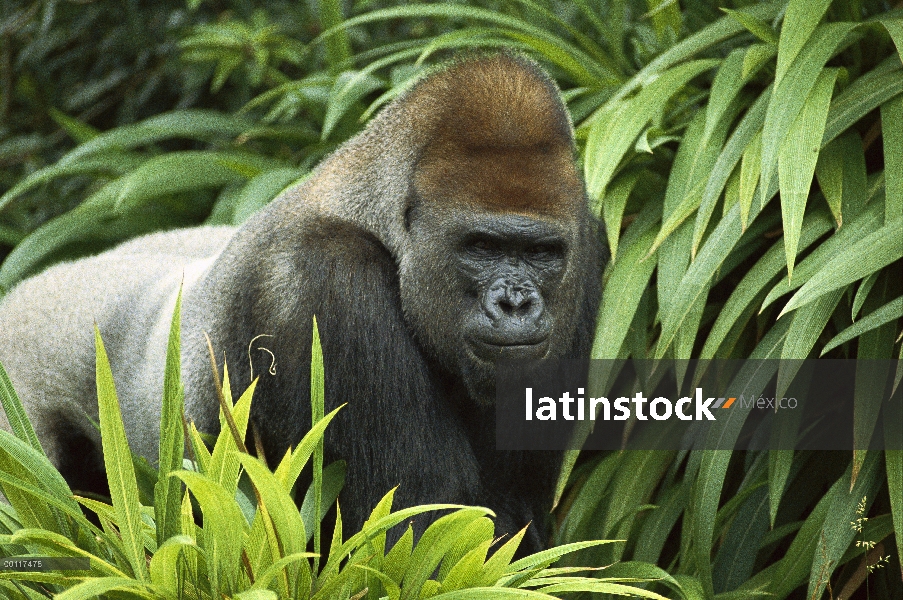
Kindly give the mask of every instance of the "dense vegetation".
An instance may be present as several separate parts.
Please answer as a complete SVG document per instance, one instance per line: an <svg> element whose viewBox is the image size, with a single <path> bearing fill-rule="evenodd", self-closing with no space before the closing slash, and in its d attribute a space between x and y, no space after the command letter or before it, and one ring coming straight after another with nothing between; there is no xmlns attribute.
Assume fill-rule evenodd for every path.
<svg viewBox="0 0 903 600"><path fill-rule="evenodd" d="M461 48L515 47L538 59L559 82L574 119L590 201L606 227L612 256L592 356L600 358L903 358L903 6L884 0L675 1L665 0L525 0L397 5L387 2L158 2L151 5L107 0L79 3L37 0L5 9L0 26L0 257L0 293L54 261L90 253L145 231L194 223L240 223L308 170L425 70ZM569 454L558 489L556 543L615 538L624 542L591 546L573 556L576 565L620 565L581 576L660 578L647 589L686 599L902 597L903 452L694 451ZM140 553L165 546L160 508L138 510L132 498L128 513L99 511L115 575L145 581ZM1 527L47 553L66 544L49 534L12 532L21 524L66 535L43 518L5 513ZM2 471L38 458L4 435ZM194 541L210 553L242 548L207 533ZM110 536L109 527L139 527L135 511L157 534ZM60 491L50 476L28 481L40 499ZM854 433L866 439L877 425L873 414L857 415ZM416 576L402 596L439 593ZM1 579L4 594L35 597L30 589ZM474 525L473 549L486 541L484 525ZM76 520L77 504L51 508ZM418 567L427 579L437 564L425 559ZM200 485L183 478L204 508Z"/></svg>

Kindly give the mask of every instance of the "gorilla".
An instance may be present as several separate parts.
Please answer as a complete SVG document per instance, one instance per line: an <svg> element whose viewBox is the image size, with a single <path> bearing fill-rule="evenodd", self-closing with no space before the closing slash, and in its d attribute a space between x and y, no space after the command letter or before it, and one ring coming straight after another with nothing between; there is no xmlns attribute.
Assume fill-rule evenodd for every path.
<svg viewBox="0 0 903 600"><path fill-rule="evenodd" d="M288 190L237 229L209 226L141 236L96 256L54 266L17 286L0 304L0 356L51 460L76 489L88 489L104 481L98 432L94 366L93 321L99 325L110 358L131 448L153 462L157 457L163 368L170 320L179 287L183 285L183 370L186 414L201 431L217 432L219 410L204 332L220 357L226 355L234 390L260 376L251 415L266 457L279 459L311 426L309 397L312 319L316 315L323 346L327 411L347 402L326 432L326 460L347 460L346 482L340 497L345 528L358 530L379 498L397 485L395 508L437 502L482 505L496 512L496 534L513 533L530 523L521 551L541 550L561 456L551 453L495 451L494 362L503 359L588 357L600 295L600 275L606 256L575 162L574 131L557 86L535 63L519 55L505 52L460 58L426 76L388 106L361 132L323 161L308 180Z"/></svg>

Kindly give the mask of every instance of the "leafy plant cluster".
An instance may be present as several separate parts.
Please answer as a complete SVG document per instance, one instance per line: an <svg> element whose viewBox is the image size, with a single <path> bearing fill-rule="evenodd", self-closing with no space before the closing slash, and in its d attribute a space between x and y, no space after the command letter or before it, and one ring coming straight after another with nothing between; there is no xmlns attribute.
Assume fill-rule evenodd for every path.
<svg viewBox="0 0 903 600"><path fill-rule="evenodd" d="M324 2L297 21L321 24L303 31L283 28L276 9L234 11L189 29L177 45L183 61L204 68L213 93L141 121L96 132L73 120L65 129L79 143L65 154L10 177L0 203L0 232L14 248L0 267L0 290L55 261L96 250L147 230L190 222L239 223L309 171L323 155L361 128L371 115L449 53L476 48L512 47L533 56L556 77L572 115L591 206L606 227L611 259L593 349L595 358L903 358L903 6L886 0L675 1L671 0L511 0L498 2L352 3L345 15L339 3ZM577 556L582 564L656 565L670 572L688 598L822 598L864 593L887 598L903 595L903 451L838 453L777 451L753 453L693 449L682 452L569 453L559 482L557 542L620 538L626 542L589 548ZM12 217L19 208L71 182L83 191L75 207L38 226ZM857 440L898 433L877 428L897 420L858 409L852 427ZM863 538L882 546L886 567L869 573L875 548L855 544ZM792 381L793 370L783 366L778 379ZM848 525L864 517L862 533Z"/></svg>
<svg viewBox="0 0 903 600"><path fill-rule="evenodd" d="M221 390L221 429L210 450L193 423L185 422L180 367L180 298L173 316L167 352L160 428L159 465L155 469L129 450L112 374L100 332L95 330L99 424L111 503L76 495L46 457L8 377L0 364L0 399L14 433L0 430L0 486L10 504L0 504L0 556L40 556L89 558L90 571L0 572L0 588L7 599L61 598L216 599L457 598L554 598L553 592L592 591L665 600L663 596L626 584L659 578L680 589L664 571L619 566L600 578L577 575L592 569L549 566L573 551L611 542L595 541L564 545L513 561L525 529L504 542L495 539L491 510L440 503L392 511L394 490L389 490L373 510L361 532L344 533L339 504L329 547L321 544L321 521L336 499L345 474L340 463L323 468L323 434L342 407L324 415L323 358L315 321L312 361L312 428L294 449L290 449L273 470L246 450L244 443L256 379L233 404L228 368L224 368ZM297 480L312 458L313 481L299 512L292 495ZM427 511L446 511L416 539L410 520ZM406 530L391 548L386 546L386 531L408 521ZM192 460L183 459L186 440Z"/></svg>

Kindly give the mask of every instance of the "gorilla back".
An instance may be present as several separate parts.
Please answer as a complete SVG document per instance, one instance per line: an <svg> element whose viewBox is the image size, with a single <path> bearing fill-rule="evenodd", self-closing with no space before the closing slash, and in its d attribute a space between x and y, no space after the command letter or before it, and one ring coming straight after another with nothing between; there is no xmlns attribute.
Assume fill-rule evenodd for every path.
<svg viewBox="0 0 903 600"><path fill-rule="evenodd" d="M326 433L327 459L348 461L341 509L348 528L359 529L377 499L397 484L396 507L435 502L478 504L495 510L497 533L512 533L532 522L522 550L542 548L544 524L561 458L553 453L500 453L494 448L494 362L503 358L587 357L600 293L599 280L604 254L575 164L572 127L556 86L532 61L505 53L459 60L423 79L320 165L310 179L282 195L238 229L198 228L142 237L96 257L59 265L17 287L0 306L0 354L52 459L76 486L93 484L100 445L86 416L97 419L91 321L96 320L107 344L132 448L150 459L156 459L163 363L169 319L184 272L183 355L187 415L204 431L218 430L218 405L203 333L207 331L218 353L227 357L232 380L243 385L260 376L251 416L267 457L278 458L310 427L309 374L312 316L317 316L324 351L327 410L347 402ZM252 339L263 334L262 344L275 355L275 374L270 374L271 355L247 348Z"/></svg>

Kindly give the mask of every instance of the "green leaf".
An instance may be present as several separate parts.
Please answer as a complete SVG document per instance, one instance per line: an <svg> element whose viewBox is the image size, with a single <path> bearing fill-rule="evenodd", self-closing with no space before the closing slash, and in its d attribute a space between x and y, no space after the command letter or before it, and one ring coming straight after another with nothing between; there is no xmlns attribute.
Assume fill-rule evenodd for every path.
<svg viewBox="0 0 903 600"><path fill-rule="evenodd" d="M903 94L883 104L881 108L882 131L885 169L885 224L903 216L903 126ZM898 43L903 43L903 20L898 20L900 39Z"/></svg>
<svg viewBox="0 0 903 600"><path fill-rule="evenodd" d="M600 306L597 319L596 332L591 352L592 358L616 358L627 334L628 328L655 266L655 260L645 259L657 234L650 223L642 234L625 247L622 241L621 258L610 267L610 275L606 284L606 293ZM637 227L637 221L630 227Z"/></svg>
<svg viewBox="0 0 903 600"><path fill-rule="evenodd" d="M324 419L325 405L324 376L323 357L316 316L313 316L310 380L310 386L312 417L312 427ZM322 514L322 490L324 442L321 435L316 443L313 454L313 514L318 516ZM321 530L320 519L316 519L313 528L314 553L319 555L321 551ZM319 573L319 556L314 558L313 574Z"/></svg>
<svg viewBox="0 0 903 600"><path fill-rule="evenodd" d="M903 317L903 297L898 297L864 317L854 324L846 328L828 342L821 352L822 355L835 348L859 336L864 333L887 323Z"/></svg>
<svg viewBox="0 0 903 600"><path fill-rule="evenodd" d="M48 115L77 143L84 143L89 141L99 135L99 131L95 128L75 118L70 116L55 108L48 108Z"/></svg>
<svg viewBox="0 0 903 600"><path fill-rule="evenodd" d="M109 361L99 330L95 323L96 374L100 428L103 453L111 499L117 515L117 524L122 541L123 550L128 559L135 577L141 581L149 581L143 541L142 522L139 508L138 491L131 455L126 436Z"/></svg>
<svg viewBox="0 0 903 600"><path fill-rule="evenodd" d="M779 84L795 59L815 31L818 24L830 5L832 0L790 0L787 5L780 34L776 78L776 83Z"/></svg>
<svg viewBox="0 0 903 600"><path fill-rule="evenodd" d="M69 164L89 155L111 150L121 150L134 148L173 138L185 138L206 141L218 138L238 136L253 126L253 122L243 118L203 109L188 109L174 111L155 116L138 123L119 127L101 134L77 147L59 160L60 165Z"/></svg>
<svg viewBox="0 0 903 600"><path fill-rule="evenodd" d="M781 145L778 157L778 165L785 246L788 269L788 276L791 280L797 251L798 242L807 200L818 157L829 106L837 73L837 69L825 69L819 75L803 107Z"/></svg>
<svg viewBox="0 0 903 600"><path fill-rule="evenodd" d="M862 281L858 288L852 305L851 314L851 320L854 321L856 320L864 302L868 297L868 295L877 279L880 271L876 271Z"/></svg>
<svg viewBox="0 0 903 600"><path fill-rule="evenodd" d="M824 294L859 280L903 257L903 246L900 242L903 237L903 218L898 218L840 252L806 282L794 295L782 310L781 315L805 305Z"/></svg>
<svg viewBox="0 0 903 600"><path fill-rule="evenodd" d="M903 62L903 18L885 18L879 20L885 27L896 45L901 62Z"/></svg>
<svg viewBox="0 0 903 600"><path fill-rule="evenodd" d="M822 269L835 257L845 249L859 242L864 238L878 230L883 216L883 207L876 202L869 205L859 217L849 222L820 244L795 268L795 276L792 282L788 280L786 275L770 290L761 307L760 313L779 297L802 286L816 273Z"/></svg>
<svg viewBox="0 0 903 600"><path fill-rule="evenodd" d="M741 210L742 228L745 232L748 222L750 209L761 171L761 161L762 139L760 131L744 150L741 164L738 199Z"/></svg>
<svg viewBox="0 0 903 600"><path fill-rule="evenodd" d="M79 175L96 175L117 177L135 169L148 159L144 156L117 151L109 151L102 153L88 156L78 160L64 163L58 162L38 170L21 179L0 197L0 209L22 194L40 185L59 177Z"/></svg>
<svg viewBox="0 0 903 600"><path fill-rule="evenodd" d="M185 446L183 418L184 390L181 380L181 354L180 347L182 290L180 286L172 318L168 342L164 376L159 445L158 479L154 489L154 504L157 546L162 546L168 538L179 533L180 529L181 484L179 480L169 476L171 472L178 470L182 467Z"/></svg>
<svg viewBox="0 0 903 600"><path fill-rule="evenodd" d="M21 402L3 365L0 362L0 399L10 428L15 436L40 453L45 454Z"/></svg>
<svg viewBox="0 0 903 600"><path fill-rule="evenodd" d="M855 80L833 100L828 117L822 142L823 146L845 131L869 112L903 91L903 78L900 73L901 67L900 61L894 57L890 57L873 69Z"/></svg>
<svg viewBox="0 0 903 600"><path fill-rule="evenodd" d="M184 567L180 565L183 553L198 552L198 548L193 538L183 535L174 535L161 544L151 559L149 567L151 582L157 587L163 590L172 597L177 597L182 584L182 579L186 575Z"/></svg>
<svg viewBox="0 0 903 600"><path fill-rule="evenodd" d="M762 93L748 110L734 130L712 169L701 198L694 228L692 255L695 258L699 246L706 231L717 201L737 164L743 156L742 168L749 161L748 152L760 153L761 137L760 132L770 97L770 88ZM750 203L746 203L742 214L743 220L741 229L745 231L747 223ZM753 192L756 186L753 179L749 193ZM755 178L757 178L759 167L755 167ZM750 149L754 143L759 146ZM725 206L728 211L731 207Z"/></svg>
<svg viewBox="0 0 903 600"><path fill-rule="evenodd" d="M59 594L54 596L58 600L86 600L96 598L109 592L120 591L125 592L139 598L145 598L149 600L154 600L157 596L150 592L145 584L137 580L119 577L102 577L98 578L92 578L76 585Z"/></svg>
<svg viewBox="0 0 903 600"><path fill-rule="evenodd" d="M774 169L777 165L779 149L791 128L795 126L796 120L820 77L824 85L823 68L828 59L845 43L847 34L855 27L855 23L830 23L818 27L812 37L802 50L783 79L776 85L769 104L763 128L762 141L762 188L770 183ZM800 0L797 4L803 4L806 0ZM762 201L768 200L762 195ZM779 49L779 62L781 53Z"/></svg>
<svg viewBox="0 0 903 600"><path fill-rule="evenodd" d="M314 529L319 526L331 506L335 504L344 485L346 472L346 461L336 461L326 466L322 471L321 497L319 518L315 518L314 505L314 486L309 487L304 497L300 511L307 534L307 542L311 539Z"/></svg>
<svg viewBox="0 0 903 600"><path fill-rule="evenodd" d="M635 97L623 102L612 102L601 108L590 129L585 152L585 175L590 198L601 198L617 167L646 125L661 112L672 96L677 93L693 78L720 63L714 60L697 60L670 69L644 87Z"/></svg>
<svg viewBox="0 0 903 600"><path fill-rule="evenodd" d="M849 524L857 518L857 507L862 499L866 498L866 508L870 505L877 493L880 483L878 476L880 456L880 452L869 452L859 476L855 481L855 485L851 483L851 468L840 480L845 486L834 493L820 534L817 539L810 573L807 598L817 598L821 596L828 582L828 578L844 553L853 541L856 533Z"/></svg>
<svg viewBox="0 0 903 600"><path fill-rule="evenodd" d="M457 536L467 528L471 522L485 515L485 510L472 508L465 508L439 518L426 529L413 551L409 568L403 579L401 599L405 600L419 597L421 589L428 578L438 566L444 555L450 550L457 540Z"/></svg>
<svg viewBox="0 0 903 600"><path fill-rule="evenodd" d="M187 486L199 503L204 519L202 545L207 558L208 572L212 590L215 595L234 592L239 575L243 572L240 563L240 557L249 529L240 508L232 495L219 484L199 473L188 471L178 471L172 474L180 478Z"/></svg>
<svg viewBox="0 0 903 600"><path fill-rule="evenodd" d="M771 44L777 44L779 39L774 30L763 20L743 11L719 8L724 12L741 24L750 32L764 42Z"/></svg>
<svg viewBox="0 0 903 600"><path fill-rule="evenodd" d="M618 176L605 194L605 198L602 204L602 215L604 219L611 256L613 262L617 260L617 251L624 209L629 196L639 179L641 171L634 171Z"/></svg>
<svg viewBox="0 0 903 600"><path fill-rule="evenodd" d="M125 212L153 198L176 193L219 187L235 181L255 176L266 170L280 166L272 160L256 154L240 152L214 151L183 151L168 153L149 160L134 171L124 177L113 207L120 212Z"/></svg>
<svg viewBox="0 0 903 600"><path fill-rule="evenodd" d="M305 527L292 498L287 491L283 489L279 481L258 459L247 454L235 452L235 456L239 460L252 481L266 510L266 517L272 520L273 528L278 538L278 546L283 553L274 559L305 551L307 538L305 531ZM305 562L301 567L309 569ZM307 578L311 577L308 572Z"/></svg>

